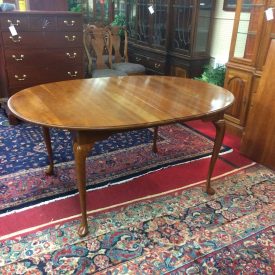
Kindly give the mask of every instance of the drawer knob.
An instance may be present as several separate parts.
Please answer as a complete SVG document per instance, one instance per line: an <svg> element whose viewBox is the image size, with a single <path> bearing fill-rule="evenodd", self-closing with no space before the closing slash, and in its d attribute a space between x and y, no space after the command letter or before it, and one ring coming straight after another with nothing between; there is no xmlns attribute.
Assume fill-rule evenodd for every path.
<svg viewBox="0 0 275 275"><path fill-rule="evenodd" d="M138 62L142 61L141 60L141 58L137 57L134 59Z"/></svg>
<svg viewBox="0 0 275 275"><path fill-rule="evenodd" d="M67 58L74 59L75 59L77 55L78 54L74 52L73 54L67 52L66 55L67 56L69 57Z"/></svg>
<svg viewBox="0 0 275 275"><path fill-rule="evenodd" d="M78 72L79 71L74 71L73 73L71 72L67 72L70 77L72 77L72 78L77 76Z"/></svg>
<svg viewBox="0 0 275 275"><path fill-rule="evenodd" d="M22 53L18 58L16 55L12 55L12 58L16 61L22 61L24 59L24 55Z"/></svg>
<svg viewBox="0 0 275 275"><path fill-rule="evenodd" d="M17 26L20 25L21 21L20 23L20 20L16 20L15 22L17 23L15 23L11 20L8 19L7 22L11 25Z"/></svg>
<svg viewBox="0 0 275 275"><path fill-rule="evenodd" d="M74 26L75 22L76 21L72 20L70 22L66 20L63 21L65 25L70 26Z"/></svg>
<svg viewBox="0 0 275 275"><path fill-rule="evenodd" d="M155 63L154 66L156 69L159 69L161 65L159 63Z"/></svg>
<svg viewBox="0 0 275 275"><path fill-rule="evenodd" d="M67 39L67 41L75 41L76 37L75 35L70 36L66 35L65 34L65 39Z"/></svg>
<svg viewBox="0 0 275 275"><path fill-rule="evenodd" d="M24 81L27 77L27 75L23 74L21 77L21 79L18 75L14 75L15 78L19 81Z"/></svg>
<svg viewBox="0 0 275 275"><path fill-rule="evenodd" d="M18 43L21 42L22 37L20 36L15 37L11 36L9 37L14 43Z"/></svg>

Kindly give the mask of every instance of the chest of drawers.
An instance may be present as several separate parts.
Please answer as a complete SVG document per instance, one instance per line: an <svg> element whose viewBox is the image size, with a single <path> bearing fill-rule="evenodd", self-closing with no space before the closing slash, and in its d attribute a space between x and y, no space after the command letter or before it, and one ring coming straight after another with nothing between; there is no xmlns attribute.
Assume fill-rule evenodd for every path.
<svg viewBox="0 0 275 275"><path fill-rule="evenodd" d="M83 23L81 13L59 12L11 12L1 14L0 25L1 34L0 41L1 58L0 79L0 97L8 98L13 94L25 88L44 83L85 77L84 76L83 53L83 48L82 44L83 38ZM14 26L17 35L12 35L9 26Z"/></svg>

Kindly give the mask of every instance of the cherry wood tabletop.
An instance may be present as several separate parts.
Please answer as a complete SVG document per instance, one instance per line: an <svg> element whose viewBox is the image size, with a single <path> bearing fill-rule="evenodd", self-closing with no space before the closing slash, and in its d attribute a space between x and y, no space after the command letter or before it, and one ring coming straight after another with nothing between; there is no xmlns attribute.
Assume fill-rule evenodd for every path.
<svg viewBox="0 0 275 275"><path fill-rule="evenodd" d="M49 128L53 127L69 129L72 133L77 183L79 193L81 212L81 221L78 231L80 236L88 235L88 227L86 197L86 173L85 162L88 154L96 142L107 138L113 133L126 130L150 127L154 125L153 152L158 153L157 144L158 126L174 122L198 119L212 122L216 129L216 135L212 155L206 180L206 191L210 196L216 192L211 186L211 178L224 136L225 129L224 112L233 103L234 97L230 92L220 87L199 81L182 78L163 76L128 76L126 77L100 78L67 81L44 84L23 90L12 96L8 102L9 109L19 118L42 126L44 138L49 158L48 174L54 174L54 162Z"/></svg>
<svg viewBox="0 0 275 275"><path fill-rule="evenodd" d="M108 130L136 128L165 124L181 120L186 121L203 117L213 113L222 111L232 104L234 98L232 94L223 88L199 81L184 78L163 76L127 76L125 77L85 79L57 82L45 84L25 89L17 93L10 98L8 104L11 111L20 119L44 126L70 129L85 130Z"/></svg>

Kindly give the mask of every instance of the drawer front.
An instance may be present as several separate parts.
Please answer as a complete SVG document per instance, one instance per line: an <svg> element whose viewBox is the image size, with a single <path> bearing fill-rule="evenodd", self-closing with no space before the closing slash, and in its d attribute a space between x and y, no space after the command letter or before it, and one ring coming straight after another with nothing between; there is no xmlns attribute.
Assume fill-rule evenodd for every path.
<svg viewBox="0 0 275 275"><path fill-rule="evenodd" d="M35 70L32 68L25 68L21 69L13 68L7 70L9 86L12 90L16 87L29 87L45 83L58 81L72 79L83 78L83 67L80 63L76 65L69 65L63 66L59 68L56 66L42 67Z"/></svg>
<svg viewBox="0 0 275 275"><path fill-rule="evenodd" d="M8 48L20 49L27 48L40 48L44 47L45 41L44 43L45 39L42 32L20 32L17 36L13 36L8 32L2 32L2 36L5 47Z"/></svg>
<svg viewBox="0 0 275 275"><path fill-rule="evenodd" d="M24 49L20 50L16 49L6 49L5 52L6 67L11 68L16 67L21 70L23 68L31 66L41 66L40 64L44 64L48 62L49 56L47 56L47 51L43 49Z"/></svg>
<svg viewBox="0 0 275 275"><path fill-rule="evenodd" d="M53 80L51 81L56 81L69 80L83 78L84 76L84 72L83 65L79 64L77 65L69 65L63 66L60 68L55 67L51 69L52 77Z"/></svg>
<svg viewBox="0 0 275 275"><path fill-rule="evenodd" d="M82 37L82 32L55 32L53 33L45 33L45 47L50 48L61 48L82 47L83 41Z"/></svg>
<svg viewBox="0 0 275 275"><path fill-rule="evenodd" d="M63 16L58 16L57 21L57 26L58 30L65 31L73 31L82 30L83 28L83 23L82 18L81 16L77 16L65 15Z"/></svg>
<svg viewBox="0 0 275 275"><path fill-rule="evenodd" d="M9 14L1 13L1 29L4 31L8 31L8 29L10 25L14 25L14 26L17 31L24 30L29 30L29 17L23 14Z"/></svg>
<svg viewBox="0 0 275 275"><path fill-rule="evenodd" d="M20 32L20 34L16 36L11 36L10 32L2 32L3 41L6 48L12 48L16 49L31 48L35 49L40 48L60 48L67 47L65 48L76 47L82 47L82 33L78 32L67 32L63 33L55 32Z"/></svg>
<svg viewBox="0 0 275 275"><path fill-rule="evenodd" d="M48 55L48 60L44 62L47 64L50 66L55 66L61 64L62 64L62 67L69 66L73 66L79 64L83 64L83 53L82 48L66 48L62 49L57 49L47 50L46 55L47 57Z"/></svg>
<svg viewBox="0 0 275 275"><path fill-rule="evenodd" d="M15 67L20 70L26 67L33 67L35 64L35 68L48 66L52 65L56 66L56 64L69 65L81 64L83 59L83 54L81 48L69 48L65 49L54 49L50 50L42 49L24 49L20 50L14 49L5 49L5 55L6 65L9 69Z"/></svg>
<svg viewBox="0 0 275 275"><path fill-rule="evenodd" d="M8 68L7 71L7 75L8 79L9 87L19 87L17 86L28 87L33 86L39 83L43 83L45 72L46 74L45 68L37 68L35 69L30 67L22 68L12 67L14 68Z"/></svg>
<svg viewBox="0 0 275 275"><path fill-rule="evenodd" d="M57 17L53 15L46 15L43 14L39 15L34 15L30 16L30 30L37 31L55 31L57 27Z"/></svg>
<svg viewBox="0 0 275 275"><path fill-rule="evenodd" d="M150 57L137 54L131 54L130 56L129 54L130 62L137 63L141 64L145 66L147 70L149 70L159 74L163 74L165 69L165 62L163 61L156 60Z"/></svg>
<svg viewBox="0 0 275 275"><path fill-rule="evenodd" d="M165 64L164 62L160 62L160 61L149 58L147 58L146 65L144 66L151 70L155 71L159 73L164 73L165 68Z"/></svg>

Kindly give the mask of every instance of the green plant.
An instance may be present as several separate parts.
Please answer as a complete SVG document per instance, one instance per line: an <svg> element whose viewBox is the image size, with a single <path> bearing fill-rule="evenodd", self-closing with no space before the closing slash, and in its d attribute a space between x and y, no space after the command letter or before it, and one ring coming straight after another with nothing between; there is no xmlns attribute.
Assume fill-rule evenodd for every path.
<svg viewBox="0 0 275 275"><path fill-rule="evenodd" d="M200 77L196 77L195 79L210 83L223 87L224 83L225 73L226 69L224 65L219 65L215 67L209 64L204 67L204 71L202 75Z"/></svg>
<svg viewBox="0 0 275 275"><path fill-rule="evenodd" d="M81 12L82 10L82 1L76 0L68 0L69 11L76 12Z"/></svg>
<svg viewBox="0 0 275 275"><path fill-rule="evenodd" d="M120 26L122 27L126 25L126 19L125 15L120 14L116 14L118 15L115 15L114 21L110 24L113 26Z"/></svg>
<svg viewBox="0 0 275 275"><path fill-rule="evenodd" d="M116 14L118 15L115 15L114 21L111 24L111 26L120 26L121 28L126 26L126 19L125 15L120 14ZM122 29L120 29L119 34L122 37L124 37L124 30Z"/></svg>

